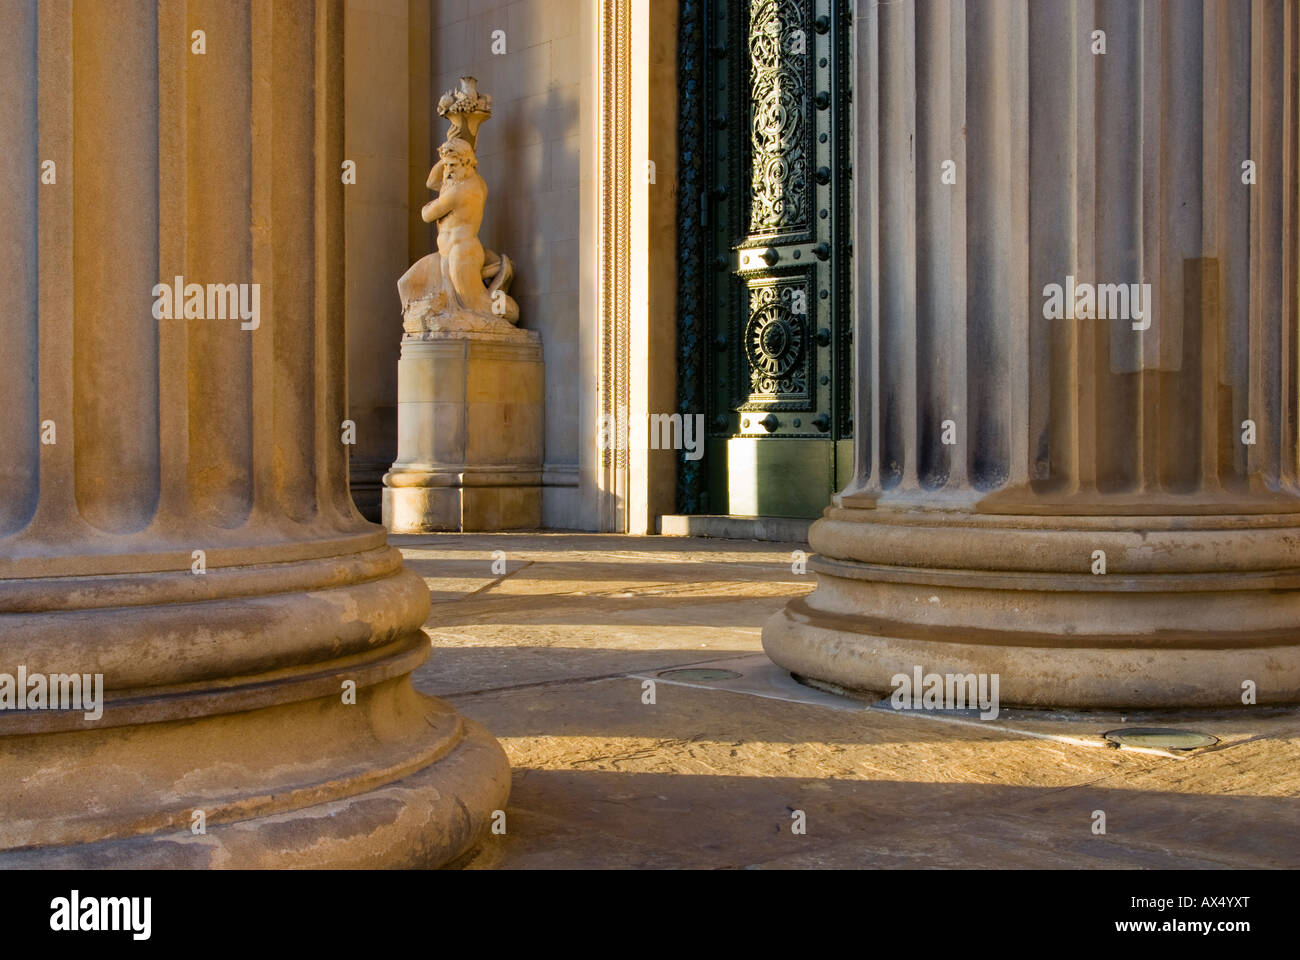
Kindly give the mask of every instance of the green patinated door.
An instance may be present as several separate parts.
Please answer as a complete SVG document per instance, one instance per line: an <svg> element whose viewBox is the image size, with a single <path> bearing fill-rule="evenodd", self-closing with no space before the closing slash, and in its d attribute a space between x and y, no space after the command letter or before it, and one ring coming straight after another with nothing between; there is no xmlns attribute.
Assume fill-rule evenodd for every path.
<svg viewBox="0 0 1300 960"><path fill-rule="evenodd" d="M849 40L850 0L715 0L704 5L701 209L704 319L702 360L708 372L704 401L709 434L699 512L815 518L851 473L849 239Z"/></svg>

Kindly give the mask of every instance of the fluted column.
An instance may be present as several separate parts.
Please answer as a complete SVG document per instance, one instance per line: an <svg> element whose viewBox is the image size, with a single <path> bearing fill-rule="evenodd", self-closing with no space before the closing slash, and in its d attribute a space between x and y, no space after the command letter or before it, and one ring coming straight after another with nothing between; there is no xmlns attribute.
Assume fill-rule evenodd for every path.
<svg viewBox="0 0 1300 960"><path fill-rule="evenodd" d="M248 6L213 0L44 0L18 3L0 35L0 165L0 281L7 303L0 315L0 441L0 673L103 675L103 717L80 710L0 710L0 865L317 866L439 865L471 849L509 790L505 755L486 732L411 687L409 673L427 657L428 591L378 529L357 515L347 490L342 222L342 0L257 0ZM155 284L255 285L258 316L155 318Z"/></svg>
<svg viewBox="0 0 1300 960"><path fill-rule="evenodd" d="M914 671L999 673L1004 702L1077 706L1241 705L1247 680L1261 703L1300 700L1300 383L1300 5L1295 0L1148 2L1121 0L907 0L861 6L856 25L855 135L856 473L811 533L819 589L769 622L763 640L773 659L799 674L842 687L889 691L893 675ZM1106 313L1088 307L1083 285L1151 285L1147 315L1108 288ZM1055 310L1052 285L1082 297Z"/></svg>

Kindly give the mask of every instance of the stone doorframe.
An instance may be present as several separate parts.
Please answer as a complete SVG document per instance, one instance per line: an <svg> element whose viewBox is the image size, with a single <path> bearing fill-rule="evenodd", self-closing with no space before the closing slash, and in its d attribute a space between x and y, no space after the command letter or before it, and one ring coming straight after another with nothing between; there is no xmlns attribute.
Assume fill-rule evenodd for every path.
<svg viewBox="0 0 1300 960"><path fill-rule="evenodd" d="M673 512L676 452L650 449L641 441L648 415L676 411L676 183L677 5L647 0L602 0L585 6L584 31L593 54L595 93L592 109L584 112L582 169L580 333L579 452L580 501L584 528L607 532L654 533L658 515Z"/></svg>

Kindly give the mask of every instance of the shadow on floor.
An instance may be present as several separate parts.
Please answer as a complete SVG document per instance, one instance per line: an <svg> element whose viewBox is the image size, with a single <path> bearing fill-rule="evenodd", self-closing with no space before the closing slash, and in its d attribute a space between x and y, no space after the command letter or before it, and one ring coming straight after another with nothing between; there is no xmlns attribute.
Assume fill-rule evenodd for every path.
<svg viewBox="0 0 1300 960"><path fill-rule="evenodd" d="M760 866L790 868L1135 868L1300 867L1300 806L1293 799L1162 793L1083 786L1066 790L988 785L517 769L508 812L508 835L492 839L474 865L510 868L740 868ZM791 832L793 811L803 811L808 832L800 837ZM1106 812L1106 835L1093 834L1095 810Z"/></svg>

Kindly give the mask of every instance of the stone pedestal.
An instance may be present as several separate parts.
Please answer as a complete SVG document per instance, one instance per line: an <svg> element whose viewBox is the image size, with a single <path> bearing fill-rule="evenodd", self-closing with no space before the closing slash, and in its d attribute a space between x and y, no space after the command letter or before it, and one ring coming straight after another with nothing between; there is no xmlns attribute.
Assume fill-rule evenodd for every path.
<svg viewBox="0 0 1300 960"><path fill-rule="evenodd" d="M842 688L888 692L897 673L998 674L1003 703L1071 707L1239 706L1300 700L1300 496L1297 404L1300 277L1300 99L1295 5L1113 4L1093 8L1069 3L936 5L878 4L856 21L856 111L855 372L855 479L810 531L818 589L771 619L762 640L773 661L810 680ZM1066 311L1053 310L1048 294L1107 284L1105 313L1070 293ZM1149 283L1150 304L1141 317L1117 286ZM1097 53L1093 31L1104 31L1108 49Z"/></svg>
<svg viewBox="0 0 1300 960"><path fill-rule="evenodd" d="M542 474L544 447L544 384L542 350L536 331L513 330L503 335L427 334L427 339L404 339L398 374L398 459L384 478L383 523L393 533L535 529L541 526Z"/></svg>
<svg viewBox="0 0 1300 960"><path fill-rule="evenodd" d="M0 470L0 674L102 676L102 716L77 709L0 709L0 867L357 867L442 865L471 851L509 795L509 770L502 750L486 731L412 688L410 673L428 656L428 591L377 527L359 517L348 495L342 253L342 2L244 5L221 10L222 56L192 56L185 6L124 1L76 6L46 19L24 4L0 36L0 75L11 93L0 106L0 134L20 150L21 166L45 156L58 163L57 186L14 174L15 190L0 191L0 278L11 299L0 315L0 385L5 461ZM257 284L261 308L255 323L236 317L156 318L151 288L178 275L198 284Z"/></svg>

